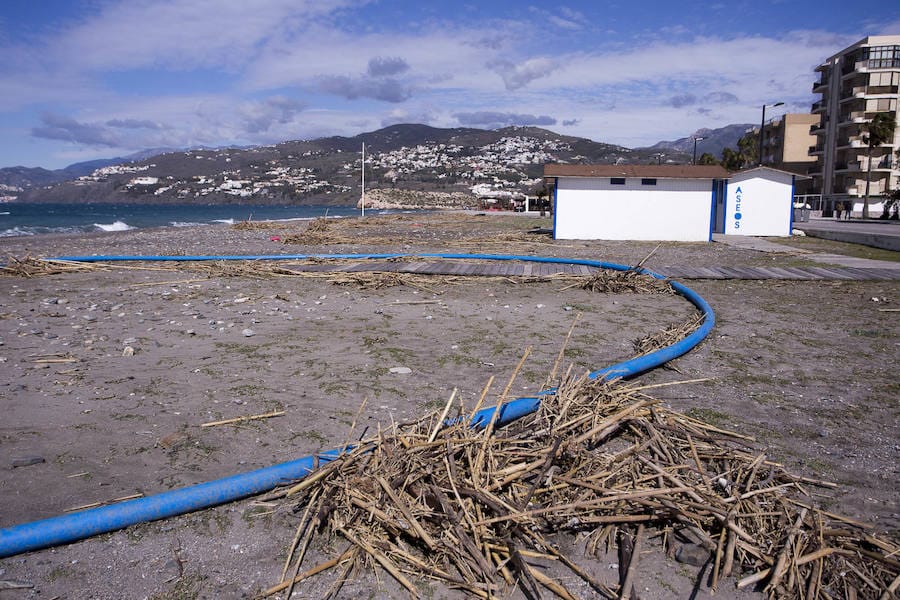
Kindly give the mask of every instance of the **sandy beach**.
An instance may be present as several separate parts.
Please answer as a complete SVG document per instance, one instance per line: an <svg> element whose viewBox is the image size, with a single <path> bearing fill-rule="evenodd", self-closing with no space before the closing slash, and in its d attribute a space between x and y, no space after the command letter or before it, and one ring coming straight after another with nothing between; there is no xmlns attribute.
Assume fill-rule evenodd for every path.
<svg viewBox="0 0 900 600"><path fill-rule="evenodd" d="M564 355L574 372L598 368L634 355L634 341L687 318L694 309L681 298L669 295L593 293L556 280L421 276L404 285L380 287L336 276L253 276L253 272L213 273L198 263L118 263L113 266L34 277L0 276L0 398L4 414L0 427L0 528L49 517L83 506L190 485L333 448L343 443L364 399L358 428L370 433L442 408L453 389L471 406L490 375L506 380L529 345L533 349L510 394L532 395L541 389L577 313L583 314ZM708 381L653 389L665 406L754 438L755 448L794 473L839 484L820 500L825 509L871 524L874 531L896 537L900 523L897 359L900 352L897 318L900 284L895 281L704 281L686 282L708 300L718 316L715 330L695 351L641 378L648 384L704 378ZM540 232L551 220L530 216L426 213L334 221L321 232L307 233L308 222L125 231L77 236L0 238L0 255L17 258L83 255L176 255L420 253L435 252L518 254L597 259L621 264L719 266L804 265L804 250L840 253L844 246L821 241L792 241L798 252L766 253L719 244L555 241ZM250 499L0 561L0 579L23 584L0 592L5 598L247 598L277 582L297 519L288 504ZM687 597L697 571L660 556L640 574L641 598ZM343 597L407 597L383 574L344 588ZM720 588L716 598L756 598L731 583ZM312 583L296 598L323 595L328 583ZM214 421L275 413L252 421L201 427ZM433 588L436 597L460 597L458 592Z"/></svg>

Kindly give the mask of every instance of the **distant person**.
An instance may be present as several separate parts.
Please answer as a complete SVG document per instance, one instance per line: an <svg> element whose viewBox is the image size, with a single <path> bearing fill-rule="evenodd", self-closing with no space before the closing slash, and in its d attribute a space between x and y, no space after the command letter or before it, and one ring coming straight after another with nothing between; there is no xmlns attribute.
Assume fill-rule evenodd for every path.
<svg viewBox="0 0 900 600"><path fill-rule="evenodd" d="M848 201L845 205L844 210L844 220L850 220L852 211L854 206L852 201Z"/></svg>
<svg viewBox="0 0 900 600"><path fill-rule="evenodd" d="M840 201L836 203L835 208L836 219L840 221L842 217L842 213L844 209L844 204Z"/></svg>

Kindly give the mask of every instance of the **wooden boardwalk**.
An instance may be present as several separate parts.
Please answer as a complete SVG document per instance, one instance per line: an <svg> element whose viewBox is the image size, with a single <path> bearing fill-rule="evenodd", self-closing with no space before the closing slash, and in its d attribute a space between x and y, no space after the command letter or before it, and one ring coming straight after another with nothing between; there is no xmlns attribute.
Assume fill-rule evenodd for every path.
<svg viewBox="0 0 900 600"><path fill-rule="evenodd" d="M562 273L576 275L590 275L595 269L582 265L528 262L513 260L494 261L451 259L365 260L290 266L294 270L325 272L388 272L458 276L499 276L544 277ZM900 265L897 269L877 268L822 267L815 266L801 267L692 267L668 266L655 268L654 271L669 278L681 280L811 280L851 281L874 280L900 280Z"/></svg>

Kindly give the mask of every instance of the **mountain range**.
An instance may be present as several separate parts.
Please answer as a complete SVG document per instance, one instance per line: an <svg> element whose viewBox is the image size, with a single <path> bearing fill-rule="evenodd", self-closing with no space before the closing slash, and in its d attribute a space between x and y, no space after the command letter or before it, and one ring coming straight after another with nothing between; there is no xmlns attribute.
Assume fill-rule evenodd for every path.
<svg viewBox="0 0 900 600"><path fill-rule="evenodd" d="M462 191L479 195L512 195L528 193L540 185L543 165L549 162L604 164L690 163L694 137L702 137L696 150L719 156L723 147L734 146L750 125L731 125L716 130L703 129L685 138L634 149L556 133L536 127L510 127L494 130L467 128L438 128L417 124L400 124L351 137L336 136L309 140L286 141L272 146L181 150L155 149L124 157L77 163L58 170L20 167L0 168L0 196L7 200L38 202L117 202L311 204L353 204L360 197L360 150L365 143L367 187L387 187L428 191Z"/></svg>

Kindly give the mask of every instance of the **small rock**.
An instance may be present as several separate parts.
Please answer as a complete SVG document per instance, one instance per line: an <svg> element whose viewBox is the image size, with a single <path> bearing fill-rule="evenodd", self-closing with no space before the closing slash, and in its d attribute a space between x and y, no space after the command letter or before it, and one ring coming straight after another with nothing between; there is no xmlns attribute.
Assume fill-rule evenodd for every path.
<svg viewBox="0 0 900 600"><path fill-rule="evenodd" d="M683 544L676 550L675 559L681 563L697 566L702 566L709 560L710 552L701 546L696 544Z"/></svg>
<svg viewBox="0 0 900 600"><path fill-rule="evenodd" d="M255 331L251 328L247 328L242 331L242 335L246 337L251 337L255 335Z"/></svg>
<svg viewBox="0 0 900 600"><path fill-rule="evenodd" d="M393 367L389 369L389 372L395 374L409 374L413 371L407 367L399 366L397 367Z"/></svg>
<svg viewBox="0 0 900 600"><path fill-rule="evenodd" d="M124 357L130 357L134 356L135 352L134 348L130 346L126 346L123 350L122 355Z"/></svg>
<svg viewBox="0 0 900 600"><path fill-rule="evenodd" d="M247 297L242 297L238 298L236 298L232 301L236 304L239 304L247 302L251 298Z"/></svg>
<svg viewBox="0 0 900 600"><path fill-rule="evenodd" d="M16 457L12 458L11 463L12 468L24 467L44 463L45 459L40 456L25 456L21 457Z"/></svg>

